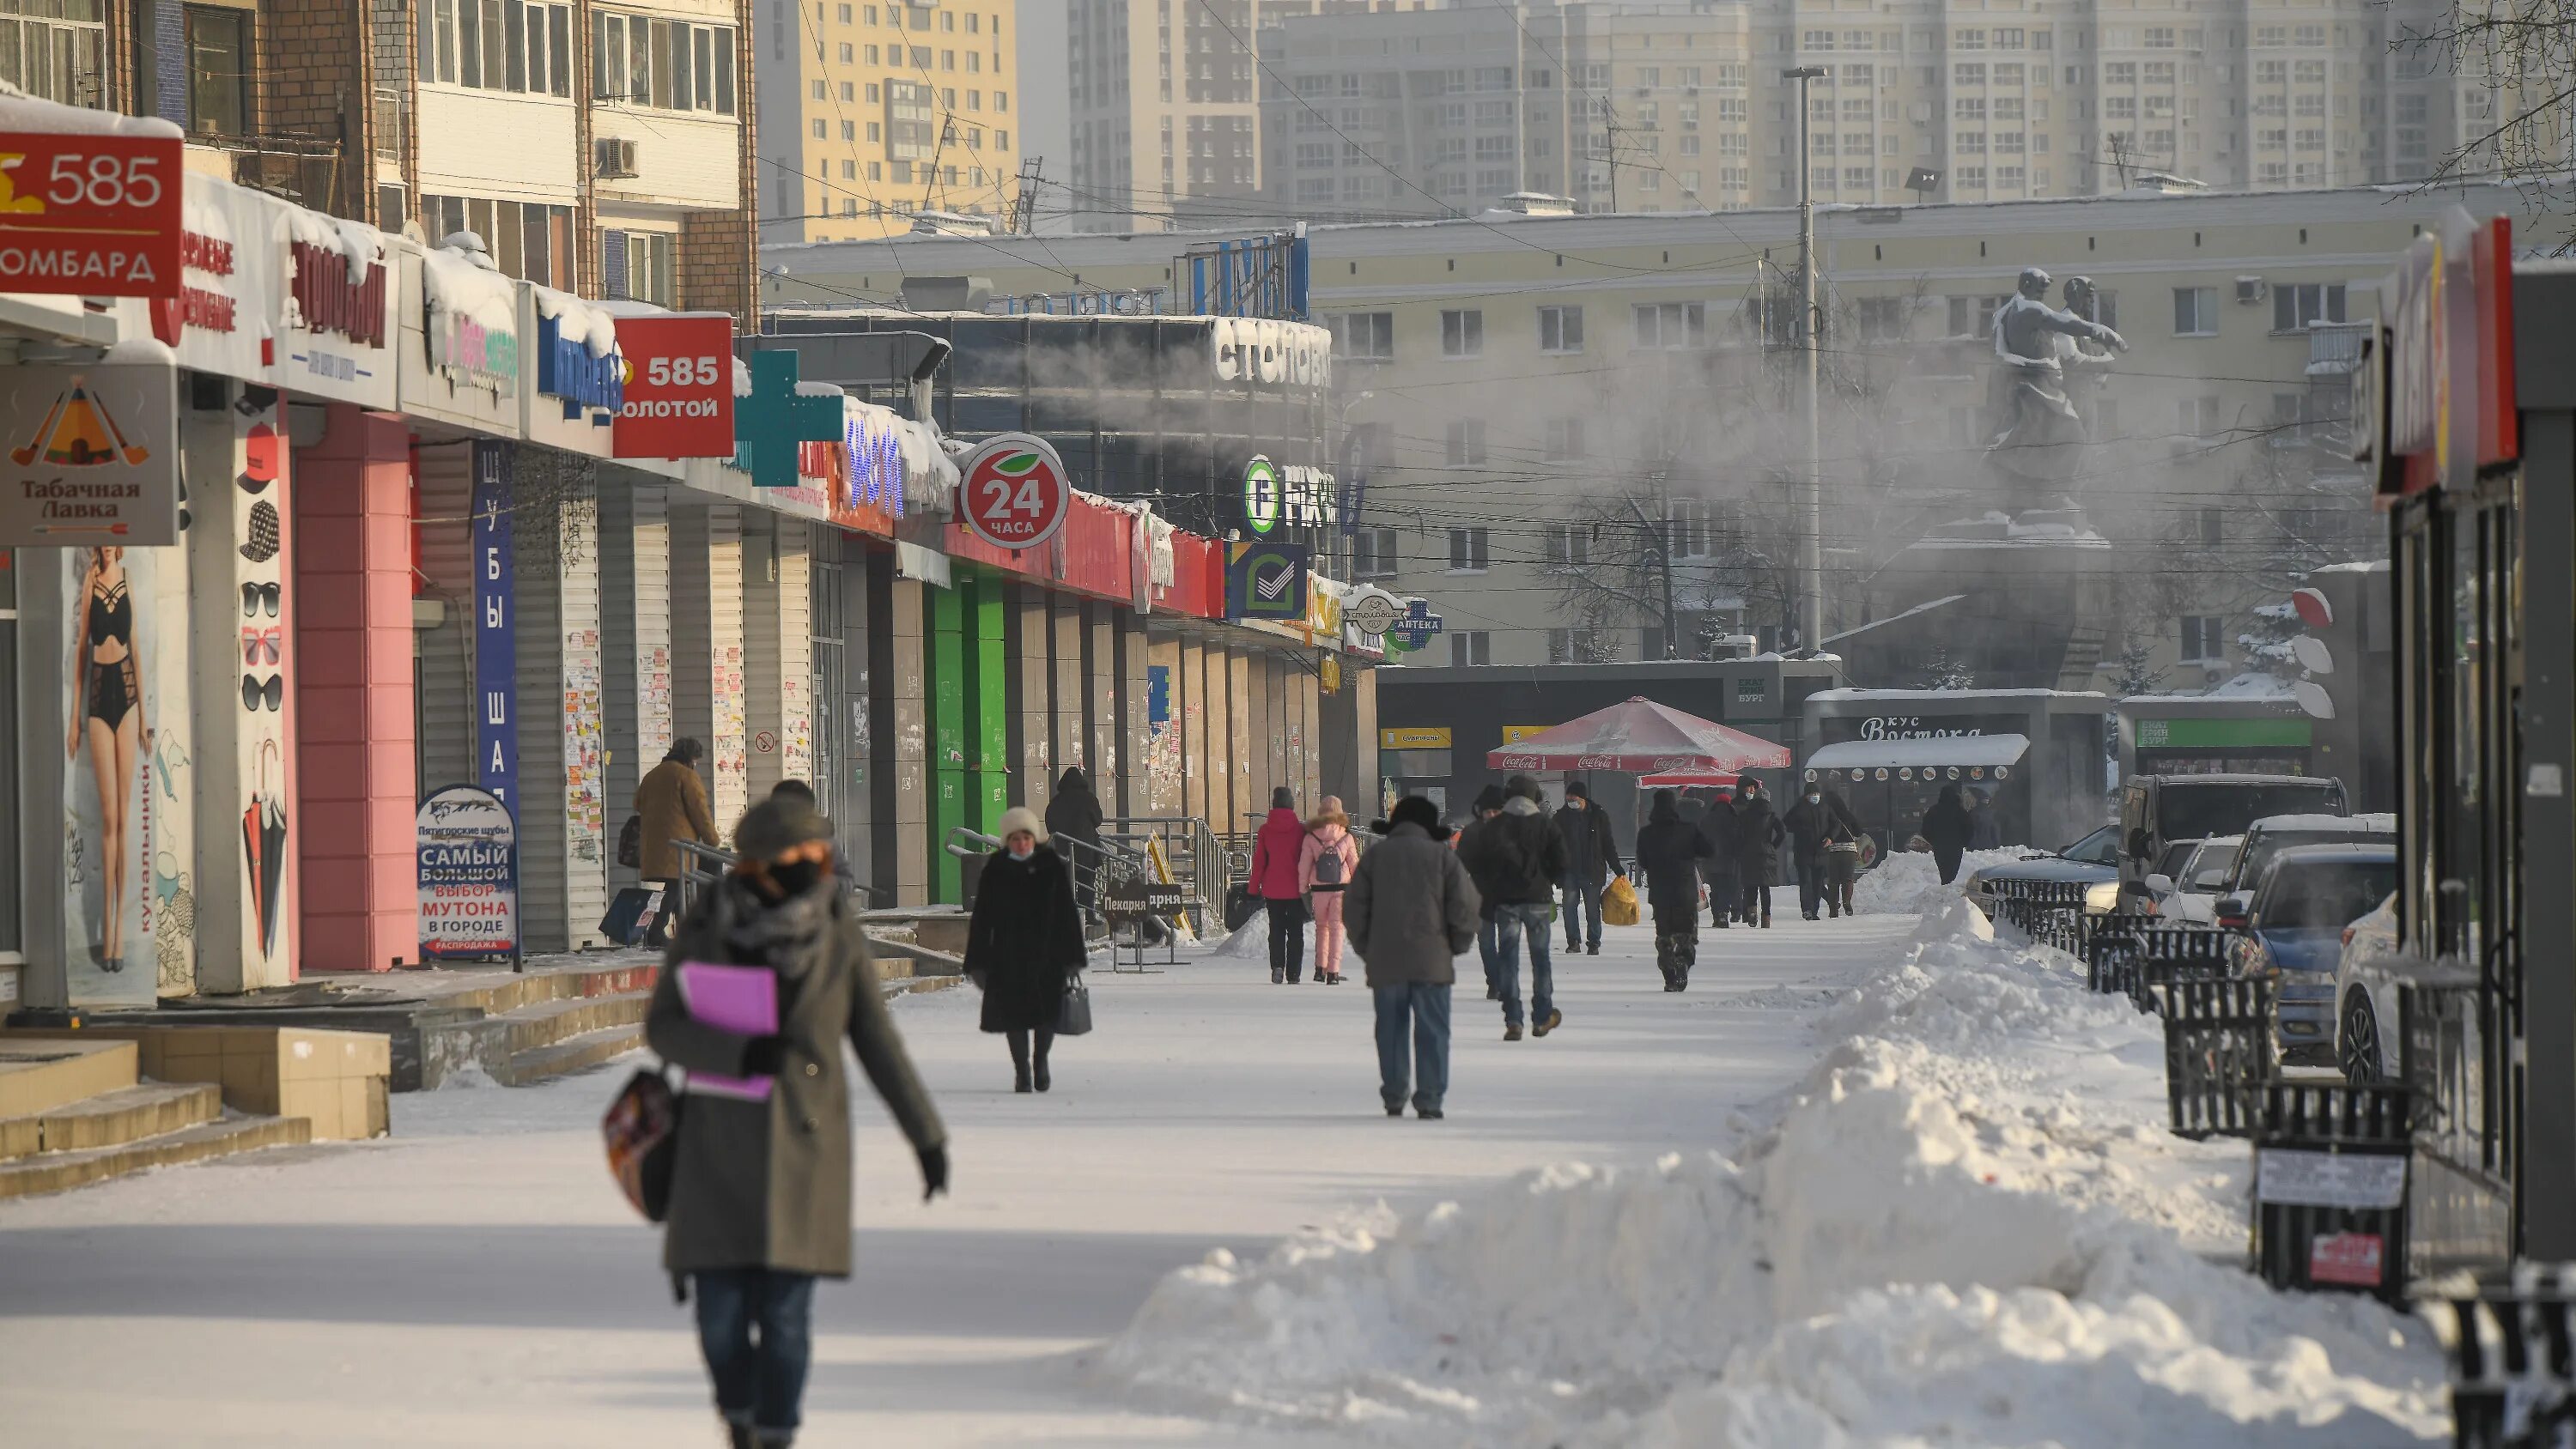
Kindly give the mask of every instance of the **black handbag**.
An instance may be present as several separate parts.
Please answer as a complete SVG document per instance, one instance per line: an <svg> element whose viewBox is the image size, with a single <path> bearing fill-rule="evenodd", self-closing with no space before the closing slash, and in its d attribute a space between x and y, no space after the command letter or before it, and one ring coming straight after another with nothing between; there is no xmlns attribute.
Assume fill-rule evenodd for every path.
<svg viewBox="0 0 2576 1449"><path fill-rule="evenodd" d="M649 1222L660 1223L667 1217L684 1099L671 1088L663 1071L639 1068L614 1100L601 1123L611 1173L629 1202Z"/></svg>
<svg viewBox="0 0 2576 1449"><path fill-rule="evenodd" d="M1090 1033L1093 1026L1090 993L1079 971L1068 975L1066 988L1060 1006L1055 1032L1059 1036L1078 1036Z"/></svg>

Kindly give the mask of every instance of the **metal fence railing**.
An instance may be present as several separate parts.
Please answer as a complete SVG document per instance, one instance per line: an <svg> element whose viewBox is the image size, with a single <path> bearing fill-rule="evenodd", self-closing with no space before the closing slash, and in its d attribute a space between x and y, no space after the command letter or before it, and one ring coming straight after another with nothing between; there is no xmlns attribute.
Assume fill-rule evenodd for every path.
<svg viewBox="0 0 2576 1449"><path fill-rule="evenodd" d="M2083 905L2090 882L1999 880L1983 886L1993 900L1996 917L2022 931L2035 941L2081 956L2088 927Z"/></svg>
<svg viewBox="0 0 2576 1449"><path fill-rule="evenodd" d="M2241 978L2222 980L2185 980L2152 987L2156 1011L2163 1019L2171 1132L2194 1141L2215 1135L2251 1137L2259 1125L2263 1090L2274 1072L2272 990L2269 980Z"/></svg>
<svg viewBox="0 0 2576 1449"><path fill-rule="evenodd" d="M2576 1265L2524 1263L2469 1287L2427 1294L2417 1308L2431 1323L2449 1361L2456 1444L2461 1449L2543 1449L2576 1440L2576 1343Z"/></svg>

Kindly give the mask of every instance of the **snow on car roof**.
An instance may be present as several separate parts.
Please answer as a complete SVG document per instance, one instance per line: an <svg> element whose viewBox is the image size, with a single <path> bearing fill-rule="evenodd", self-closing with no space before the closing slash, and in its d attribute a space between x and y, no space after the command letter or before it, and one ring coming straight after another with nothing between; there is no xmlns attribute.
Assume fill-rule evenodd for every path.
<svg viewBox="0 0 2576 1449"><path fill-rule="evenodd" d="M2342 816L2314 813L2288 814L2264 817L2253 821L2249 829L2266 832L2299 831L2330 831L2339 830L2371 834L2395 834L2396 823L2393 811Z"/></svg>
<svg viewBox="0 0 2576 1449"><path fill-rule="evenodd" d="M2030 745L2027 736L2015 733L1906 739L1855 740L1824 746L1805 762L1809 769L1843 769L1889 767L2010 766L2020 761Z"/></svg>
<svg viewBox="0 0 2576 1449"><path fill-rule="evenodd" d="M2395 846L2358 842L2335 842L2292 847L2284 850L2274 857L2270 868L2276 871L2289 865L2350 860L2374 862L2394 860Z"/></svg>

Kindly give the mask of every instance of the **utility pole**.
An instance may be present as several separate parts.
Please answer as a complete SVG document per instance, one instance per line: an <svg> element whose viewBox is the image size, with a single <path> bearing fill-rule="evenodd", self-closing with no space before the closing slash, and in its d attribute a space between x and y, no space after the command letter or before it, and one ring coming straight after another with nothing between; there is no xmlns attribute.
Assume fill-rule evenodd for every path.
<svg viewBox="0 0 2576 1449"><path fill-rule="evenodd" d="M1805 428L1805 466L1802 481L1801 531L1799 562L1804 587L1799 621L1800 645L1810 651L1819 648L1824 635L1824 581L1821 543L1819 370L1820 326L1814 236L1809 96L1811 82L1826 75L1824 68L1809 66L1784 70L1783 77L1798 81L1799 132L1801 389Z"/></svg>
<svg viewBox="0 0 2576 1449"><path fill-rule="evenodd" d="M1663 622L1663 659L1677 659L1676 646L1677 621L1675 616L1669 524L1660 528L1645 515L1632 494L1626 500L1631 511L1637 518L1647 538L1652 541L1660 572Z"/></svg>
<svg viewBox="0 0 2576 1449"><path fill-rule="evenodd" d="M1017 192L1014 199L1012 229L1017 234L1031 234L1034 229L1034 212L1038 190L1042 183L1043 157L1033 155L1025 158L1019 174Z"/></svg>
<svg viewBox="0 0 2576 1449"><path fill-rule="evenodd" d="M1605 94L1603 121L1605 140L1605 158L1608 168L1609 208L1612 213L1617 213L1616 173L1617 169L1616 150L1616 139L1617 129L1614 115L1610 109Z"/></svg>

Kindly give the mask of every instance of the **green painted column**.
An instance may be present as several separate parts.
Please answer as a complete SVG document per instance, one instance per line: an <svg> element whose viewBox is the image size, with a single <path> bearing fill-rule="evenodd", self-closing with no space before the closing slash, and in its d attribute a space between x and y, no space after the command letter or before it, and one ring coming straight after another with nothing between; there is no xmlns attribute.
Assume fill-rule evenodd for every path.
<svg viewBox="0 0 2576 1449"><path fill-rule="evenodd" d="M950 830L970 821L968 768L967 695L968 678L964 643L965 579L959 578L958 587L925 589L930 608L927 623L932 745L931 833L930 837L932 901L952 905L962 899L958 859L946 850Z"/></svg>

